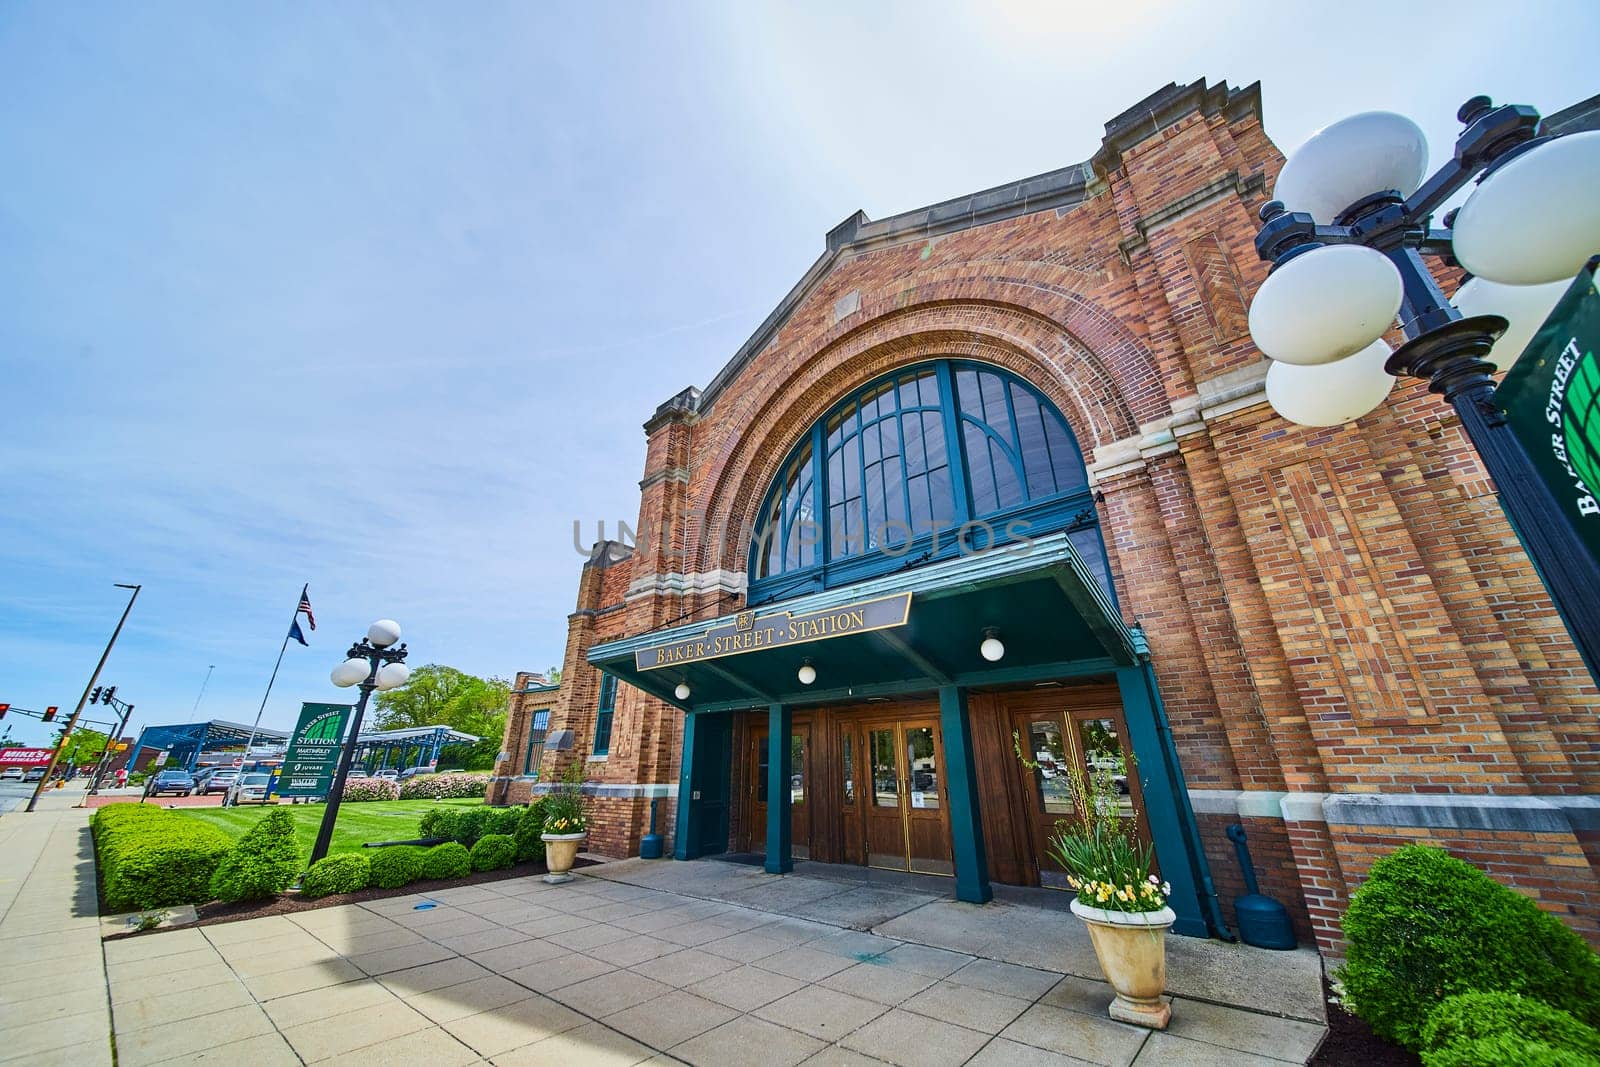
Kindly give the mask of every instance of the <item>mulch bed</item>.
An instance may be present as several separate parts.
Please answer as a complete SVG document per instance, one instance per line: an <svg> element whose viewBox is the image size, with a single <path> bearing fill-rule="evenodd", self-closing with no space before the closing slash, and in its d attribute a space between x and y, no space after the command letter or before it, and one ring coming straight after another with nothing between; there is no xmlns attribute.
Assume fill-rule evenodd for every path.
<svg viewBox="0 0 1600 1067"><path fill-rule="evenodd" d="M395 889L370 888L346 894L331 894L317 898L306 898L293 891L269 900L232 903L212 902L195 906L198 921L152 931L129 931L105 936L103 940L115 940L161 933L169 929L178 930L277 915L288 915L317 909L416 894L434 893L449 889L510 879L541 876L548 872L544 863L528 862L505 869L475 872L463 878L443 880L420 880ZM598 861L578 857L573 868L595 865Z"/></svg>
<svg viewBox="0 0 1600 1067"><path fill-rule="evenodd" d="M1309 1062L1308 1067L1344 1067L1356 1063L1363 1067L1419 1067L1421 1061L1418 1056L1375 1035L1368 1024L1328 999L1333 995L1325 972L1323 986L1329 1032L1316 1054Z"/></svg>

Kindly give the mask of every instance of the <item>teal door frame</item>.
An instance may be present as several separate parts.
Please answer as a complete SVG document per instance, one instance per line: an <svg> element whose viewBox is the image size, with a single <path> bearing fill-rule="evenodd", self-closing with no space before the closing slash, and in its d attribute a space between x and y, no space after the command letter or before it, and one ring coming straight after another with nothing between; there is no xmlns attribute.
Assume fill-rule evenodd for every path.
<svg viewBox="0 0 1600 1067"><path fill-rule="evenodd" d="M729 751L730 717L725 714L689 713L685 715L679 782L674 823L673 859L680 860L694 859L709 853L704 843L720 828L720 841L726 842L728 829L730 776ZM708 789L717 792L713 802L702 796ZM718 827L707 825L711 818L717 819Z"/></svg>
<svg viewBox="0 0 1600 1067"><path fill-rule="evenodd" d="M768 787L765 871L771 874L784 874L793 870L791 806L792 711L788 705L773 702L768 709Z"/></svg>
<svg viewBox="0 0 1600 1067"><path fill-rule="evenodd" d="M980 815L966 688L947 684L939 689L940 720L956 881L956 899L972 903L987 903L993 898Z"/></svg>
<svg viewBox="0 0 1600 1067"><path fill-rule="evenodd" d="M1172 888L1169 905L1178 916L1172 928L1177 933L1199 937L1215 936L1228 940L1234 940L1223 919L1186 786L1152 668L1147 659L1136 666L1118 668L1116 676L1144 800L1145 815L1162 875Z"/></svg>

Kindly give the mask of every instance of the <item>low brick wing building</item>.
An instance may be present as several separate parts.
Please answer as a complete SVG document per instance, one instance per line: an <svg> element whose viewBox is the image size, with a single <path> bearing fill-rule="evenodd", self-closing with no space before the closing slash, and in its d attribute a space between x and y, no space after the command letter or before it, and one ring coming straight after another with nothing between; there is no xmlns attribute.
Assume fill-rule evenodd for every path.
<svg viewBox="0 0 1600 1067"><path fill-rule="evenodd" d="M593 799L592 849L617 856L634 853L656 800L676 858L759 852L772 872L803 858L949 876L953 895L983 902L993 882L1060 885L1044 836L1071 804L1063 772L1071 765L1111 774L1173 888L1182 933L1224 934L1242 884L1224 827L1247 827L1264 890L1288 903L1299 939L1338 952L1337 917L1373 859L1405 841L1434 840L1529 894L1593 940L1600 936L1600 699L1449 408L1411 381L1361 423L1317 431L1286 424L1263 400L1264 362L1246 330L1250 298L1267 273L1251 242L1283 156L1263 131L1260 89L1198 83L1165 88L1113 119L1091 158L1050 173L878 221L856 212L827 235L825 252L717 376L668 400L649 418L638 525L631 545L602 541L583 568L558 692L520 686L501 775L517 800L581 760ZM534 758L527 730L548 709L547 730L572 730L574 746ZM1593 101L1551 119L1564 130L1594 125Z"/></svg>

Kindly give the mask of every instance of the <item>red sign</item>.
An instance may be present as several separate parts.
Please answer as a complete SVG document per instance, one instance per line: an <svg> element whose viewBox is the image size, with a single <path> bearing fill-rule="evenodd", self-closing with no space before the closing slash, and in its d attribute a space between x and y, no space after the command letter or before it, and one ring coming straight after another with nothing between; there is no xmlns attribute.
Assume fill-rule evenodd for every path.
<svg viewBox="0 0 1600 1067"><path fill-rule="evenodd" d="M37 765L48 764L53 754L53 750L47 749L25 748L9 748L0 751L0 765Z"/></svg>

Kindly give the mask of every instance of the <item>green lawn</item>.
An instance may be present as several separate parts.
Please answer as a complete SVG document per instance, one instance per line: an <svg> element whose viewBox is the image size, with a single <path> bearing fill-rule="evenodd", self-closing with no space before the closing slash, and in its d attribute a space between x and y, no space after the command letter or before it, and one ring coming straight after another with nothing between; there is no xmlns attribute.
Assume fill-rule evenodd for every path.
<svg viewBox="0 0 1600 1067"><path fill-rule="evenodd" d="M409 800L344 803L340 806L329 854L359 850L365 843L419 838L418 824L422 814L441 805L461 807L481 806L484 802L481 797L445 800ZM172 808L173 812L209 821L237 840L259 821L268 807L253 805L224 808ZM325 809L325 804L280 805L294 816L297 840L303 858L309 858Z"/></svg>

